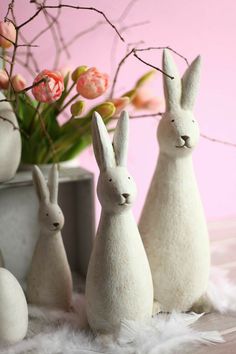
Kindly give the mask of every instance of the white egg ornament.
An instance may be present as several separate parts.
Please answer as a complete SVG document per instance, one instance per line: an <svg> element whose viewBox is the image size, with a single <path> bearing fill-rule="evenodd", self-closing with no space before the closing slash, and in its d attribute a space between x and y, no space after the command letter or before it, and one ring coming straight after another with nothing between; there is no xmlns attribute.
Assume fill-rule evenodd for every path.
<svg viewBox="0 0 236 354"><path fill-rule="evenodd" d="M28 327L28 309L26 299L23 291L18 281L8 270L4 268L0 268L0 347L13 344L23 339L26 335Z"/></svg>

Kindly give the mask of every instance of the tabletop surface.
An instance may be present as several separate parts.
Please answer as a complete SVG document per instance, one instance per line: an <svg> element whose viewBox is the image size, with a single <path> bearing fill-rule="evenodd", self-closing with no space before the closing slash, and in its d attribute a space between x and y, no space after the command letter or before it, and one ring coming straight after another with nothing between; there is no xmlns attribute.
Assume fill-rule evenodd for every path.
<svg viewBox="0 0 236 354"><path fill-rule="evenodd" d="M211 242L212 258L212 265L228 271L229 277L236 284L236 218L233 219L225 220L209 223L209 230ZM214 313L205 315L197 321L196 328L203 330L218 330L222 335L226 343L216 344L208 346L202 346L195 350L193 354L236 354L236 316L228 315L222 315Z"/></svg>

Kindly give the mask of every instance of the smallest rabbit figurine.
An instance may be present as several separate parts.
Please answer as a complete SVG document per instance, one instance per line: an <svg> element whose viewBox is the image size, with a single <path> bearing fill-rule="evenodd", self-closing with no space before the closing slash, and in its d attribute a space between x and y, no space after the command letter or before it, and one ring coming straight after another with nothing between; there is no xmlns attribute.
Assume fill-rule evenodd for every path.
<svg viewBox="0 0 236 354"><path fill-rule="evenodd" d="M29 303L36 305L62 309L69 312L71 306L72 298L72 278L61 234L61 230L64 224L64 217L62 211L58 205L58 172L57 165L53 165L49 173L47 185L43 174L36 165L33 170L33 179L39 202L39 212L40 234L33 256L31 265L27 280L27 298Z"/></svg>

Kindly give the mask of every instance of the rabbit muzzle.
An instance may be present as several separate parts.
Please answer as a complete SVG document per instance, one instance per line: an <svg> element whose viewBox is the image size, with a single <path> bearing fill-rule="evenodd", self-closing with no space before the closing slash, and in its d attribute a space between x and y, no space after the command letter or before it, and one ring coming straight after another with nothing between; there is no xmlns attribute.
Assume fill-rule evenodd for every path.
<svg viewBox="0 0 236 354"><path fill-rule="evenodd" d="M121 203L120 201L119 205L127 205L127 206L132 204L131 197L130 199L130 194L124 193L120 195L121 199Z"/></svg>
<svg viewBox="0 0 236 354"><path fill-rule="evenodd" d="M176 144L176 148L181 149L183 149L192 148L191 139L189 136L183 135L184 136L180 136L177 140Z"/></svg>

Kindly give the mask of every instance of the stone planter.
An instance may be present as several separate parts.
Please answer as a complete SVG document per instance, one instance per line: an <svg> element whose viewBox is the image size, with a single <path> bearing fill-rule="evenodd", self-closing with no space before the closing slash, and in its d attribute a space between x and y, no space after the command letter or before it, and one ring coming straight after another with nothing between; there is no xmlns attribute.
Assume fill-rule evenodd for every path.
<svg viewBox="0 0 236 354"><path fill-rule="evenodd" d="M0 248L3 254L6 268L10 270L19 280L24 280L28 271L29 266L36 241L38 237L39 229L37 220L38 204L32 182L31 171L23 171L17 173L14 179L6 183L0 185ZM62 231L62 234L68 258L72 271L77 272L85 276L92 246L94 235L94 196L93 175L89 172L81 168L60 168L59 204L63 211L65 218L65 225Z"/></svg>

